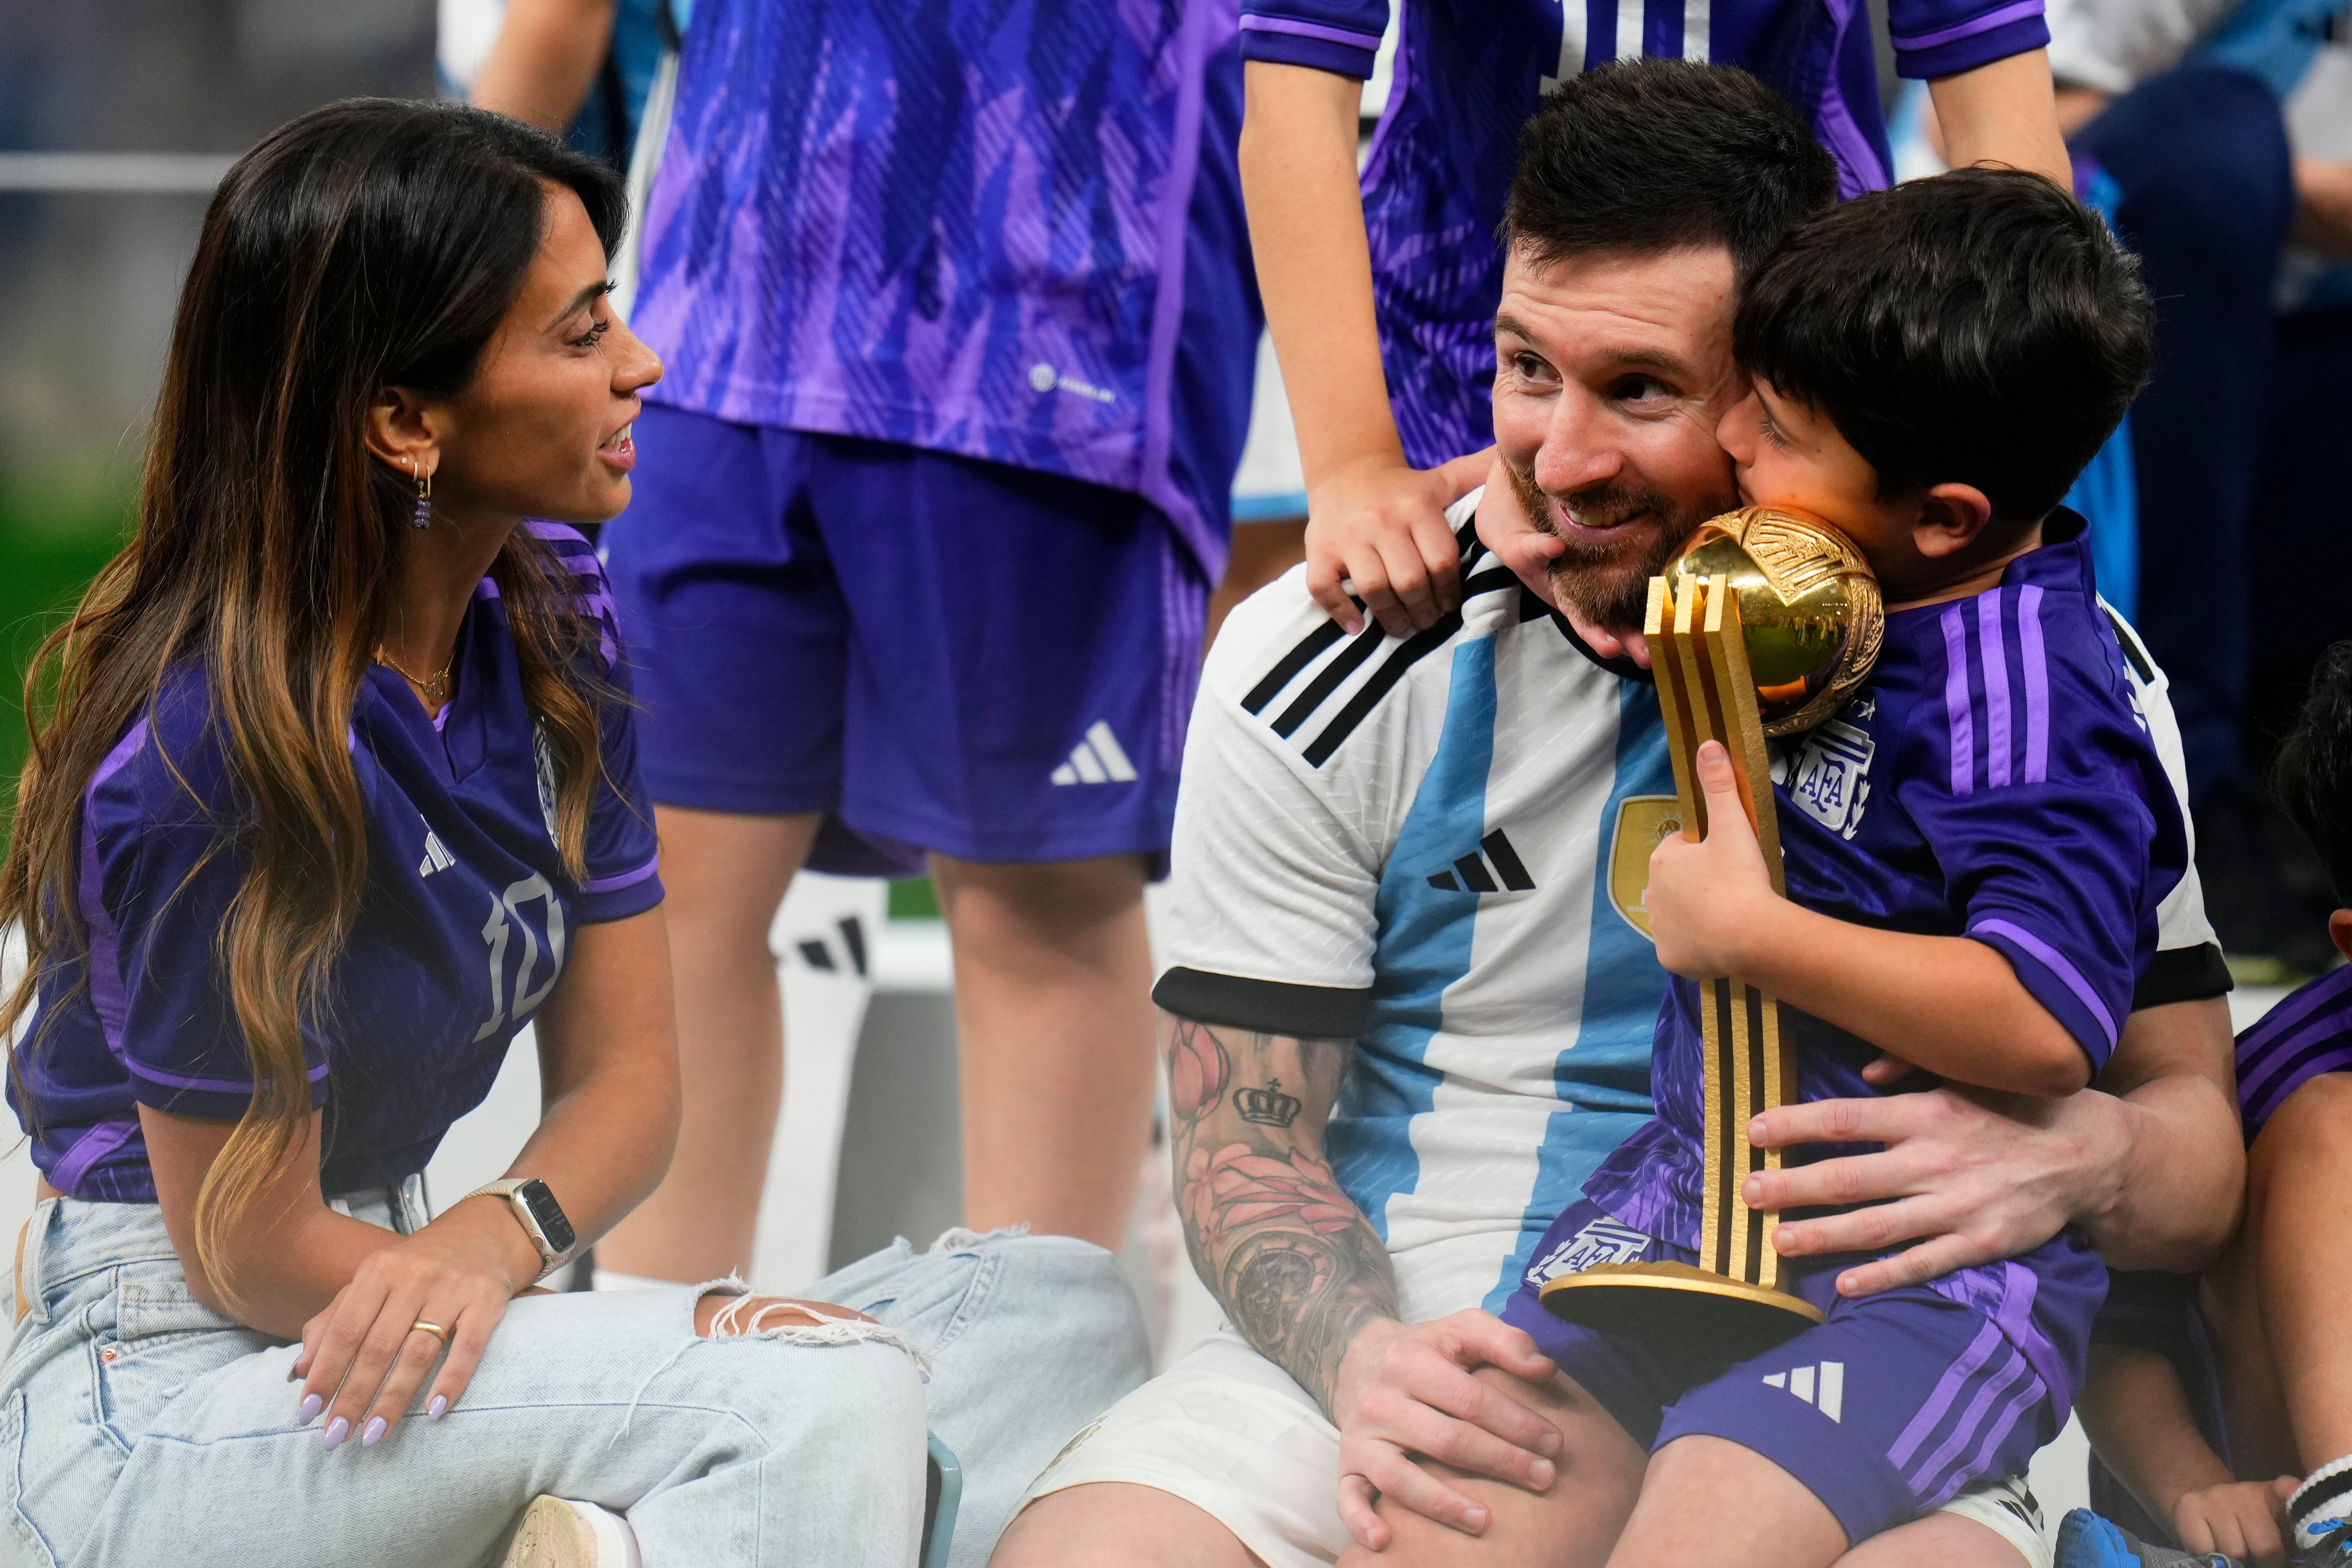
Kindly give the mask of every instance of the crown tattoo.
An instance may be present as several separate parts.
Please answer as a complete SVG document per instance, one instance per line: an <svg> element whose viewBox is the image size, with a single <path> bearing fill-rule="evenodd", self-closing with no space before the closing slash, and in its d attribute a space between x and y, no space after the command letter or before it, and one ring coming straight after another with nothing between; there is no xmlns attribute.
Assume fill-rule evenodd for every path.
<svg viewBox="0 0 2352 1568"><path fill-rule="evenodd" d="M1235 1100L1241 1117L1248 1122L1287 1128L1293 1123L1302 1108L1302 1102L1295 1097L1280 1092L1279 1079L1276 1078L1264 1089L1245 1089L1236 1092Z"/></svg>

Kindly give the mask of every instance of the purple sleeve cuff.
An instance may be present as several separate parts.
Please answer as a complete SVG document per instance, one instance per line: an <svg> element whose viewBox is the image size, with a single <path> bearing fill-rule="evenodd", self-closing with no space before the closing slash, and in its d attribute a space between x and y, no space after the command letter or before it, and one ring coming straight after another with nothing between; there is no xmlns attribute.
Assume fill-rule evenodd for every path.
<svg viewBox="0 0 2352 1568"><path fill-rule="evenodd" d="M212 1075L194 1076L175 1073L131 1059L125 1062L131 1073L130 1086L134 1101L171 1113L200 1120L237 1121L245 1115L254 1098L250 1080ZM310 1108L323 1107L329 1097L328 1065L322 1061L312 1067L309 1074Z"/></svg>
<svg viewBox="0 0 2352 1568"><path fill-rule="evenodd" d="M1268 25L1281 21L1277 18L1245 16L1241 39L1243 58L1304 67L1361 80L1369 79L1373 70L1379 39L1375 36L1370 47L1341 41L1338 29L1317 29L1325 37L1276 30Z"/></svg>
<svg viewBox="0 0 2352 1568"><path fill-rule="evenodd" d="M2067 956L2045 940L2011 920L1997 918L1978 921L1967 935L1993 948L2008 960L2022 985L2072 1034L2087 1057L2094 1078L2103 1069L2114 1052L2119 1024L2116 1011Z"/></svg>
<svg viewBox="0 0 2352 1568"><path fill-rule="evenodd" d="M1934 80L1956 75L2020 54L2049 46L2050 35L2040 0L2026 0L2023 5L2004 6L1971 22L1929 33L1893 39L1897 74L1907 79Z"/></svg>
<svg viewBox="0 0 2352 1568"><path fill-rule="evenodd" d="M604 923L627 918L658 906L665 897L664 889L650 862L642 875L592 880L583 888L580 903L580 918L583 923Z"/></svg>

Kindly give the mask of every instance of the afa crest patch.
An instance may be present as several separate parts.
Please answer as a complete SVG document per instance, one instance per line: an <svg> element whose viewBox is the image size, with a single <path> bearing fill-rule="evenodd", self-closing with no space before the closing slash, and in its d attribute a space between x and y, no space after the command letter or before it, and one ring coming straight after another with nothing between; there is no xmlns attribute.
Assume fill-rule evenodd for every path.
<svg viewBox="0 0 2352 1568"><path fill-rule="evenodd" d="M1538 1289L1559 1276L1582 1272L1600 1266L1637 1261L1653 1242L1649 1235L1604 1216L1591 1221L1534 1263L1525 1277L1529 1287Z"/></svg>
<svg viewBox="0 0 2352 1568"><path fill-rule="evenodd" d="M1790 739L1773 770L1791 803L1826 827L1850 841L1859 828L1869 792L1868 772L1876 746L1867 731L1839 720L1832 720Z"/></svg>
<svg viewBox="0 0 2352 1568"><path fill-rule="evenodd" d="M1612 906L1622 919L1646 937L1654 937L1645 901L1651 855L1665 837L1682 830L1680 804L1675 795L1639 795L1624 797L1620 805L1608 865L1608 888Z"/></svg>

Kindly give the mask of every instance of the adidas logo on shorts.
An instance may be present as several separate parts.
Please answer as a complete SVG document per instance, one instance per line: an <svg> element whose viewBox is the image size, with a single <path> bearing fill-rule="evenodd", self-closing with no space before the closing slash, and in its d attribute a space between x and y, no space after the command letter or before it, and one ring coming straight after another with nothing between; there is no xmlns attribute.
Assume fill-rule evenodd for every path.
<svg viewBox="0 0 2352 1568"><path fill-rule="evenodd" d="M1134 782L1139 775L1107 722L1097 721L1086 732L1085 739L1070 752L1067 761L1054 769L1048 777L1054 785L1094 784Z"/></svg>
<svg viewBox="0 0 2352 1568"><path fill-rule="evenodd" d="M1825 1361L1815 1365L1801 1366L1786 1373L1765 1375L1761 1381L1769 1387L1783 1388L1819 1410L1834 1422L1841 1422L1845 1364L1842 1362Z"/></svg>

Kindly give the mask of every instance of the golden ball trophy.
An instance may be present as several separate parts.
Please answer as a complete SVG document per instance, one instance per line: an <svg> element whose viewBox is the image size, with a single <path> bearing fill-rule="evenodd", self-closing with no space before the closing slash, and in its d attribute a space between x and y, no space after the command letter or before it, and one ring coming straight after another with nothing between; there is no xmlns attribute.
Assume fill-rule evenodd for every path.
<svg viewBox="0 0 2352 1568"><path fill-rule="evenodd" d="M1786 893L1767 742L1830 720L1868 676L1884 639L1884 603L1865 561L1842 535L1818 519L1779 509L1751 507L1708 521L1661 576L1651 579L1644 629L1668 736L1683 836L1693 842L1706 837L1706 804L1694 770L1696 750L1709 738L1724 744L1777 891ZM1792 1100L1797 1083L1787 1022L1778 999L1733 977L1704 984L1700 999L1705 1048L1704 1194L1697 1266L1671 1262L1606 1264L1551 1279L1540 1300L1556 1317L1599 1331L1638 1338L1669 1373L1698 1377L1759 1353L1823 1317L1784 1286L1781 1261L1770 1244L1777 1216L1749 1209L1741 1194L1748 1175L1781 1165L1780 1152L1754 1148L1745 1131L1759 1112Z"/></svg>

